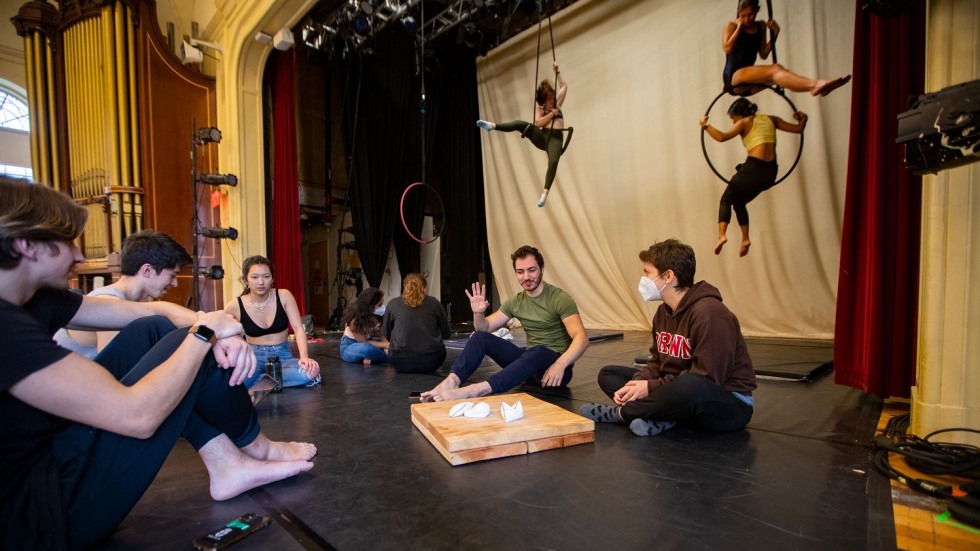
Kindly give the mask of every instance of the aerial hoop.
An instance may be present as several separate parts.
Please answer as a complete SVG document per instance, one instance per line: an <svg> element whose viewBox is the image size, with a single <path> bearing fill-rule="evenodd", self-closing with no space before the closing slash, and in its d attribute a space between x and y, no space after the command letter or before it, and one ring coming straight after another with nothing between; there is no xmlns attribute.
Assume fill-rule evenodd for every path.
<svg viewBox="0 0 980 551"><path fill-rule="evenodd" d="M411 189L417 186L423 186L427 188L433 193L437 200L444 219L445 213L444 205L437 191L432 186L422 182L415 182L406 187L401 197L400 204L400 214L403 227L410 238L421 244L430 244L442 237L444 230L439 233L429 240L424 240L414 235L409 228L405 217L404 206L406 197ZM442 227L445 228L445 220Z"/></svg>
<svg viewBox="0 0 980 551"><path fill-rule="evenodd" d="M711 161L707 151L705 139L706 129L702 126L701 133L701 141L702 153L709 166L716 176L727 184L731 181L721 174ZM787 172L781 177L777 179L773 185L779 184L789 176L794 171L800 160L802 154L804 143L804 133L799 133L799 147L795 159ZM768 86L767 88L784 99L793 113L799 112L796 107L786 94L781 90L774 86ZM728 91L722 90L709 105L705 112L705 116L709 116L712 109L719 99L728 94Z"/></svg>

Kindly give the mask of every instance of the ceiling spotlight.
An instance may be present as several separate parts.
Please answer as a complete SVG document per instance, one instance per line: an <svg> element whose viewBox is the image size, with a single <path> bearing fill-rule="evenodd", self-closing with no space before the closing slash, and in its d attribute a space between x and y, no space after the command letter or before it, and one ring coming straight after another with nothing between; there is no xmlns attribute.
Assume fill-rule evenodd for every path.
<svg viewBox="0 0 980 551"><path fill-rule="evenodd" d="M365 15L358 13L354 18L353 27L354 25L354 32L359 35L364 36L368 35L371 30L371 23L369 19Z"/></svg>
<svg viewBox="0 0 980 551"><path fill-rule="evenodd" d="M196 140L198 144L214 143L220 143L222 135L219 129L212 127L199 128L196 136Z"/></svg>
<svg viewBox="0 0 980 551"><path fill-rule="evenodd" d="M410 14L401 19L401 23L405 32L411 35L413 35L417 32L418 28L418 24L416 20Z"/></svg>

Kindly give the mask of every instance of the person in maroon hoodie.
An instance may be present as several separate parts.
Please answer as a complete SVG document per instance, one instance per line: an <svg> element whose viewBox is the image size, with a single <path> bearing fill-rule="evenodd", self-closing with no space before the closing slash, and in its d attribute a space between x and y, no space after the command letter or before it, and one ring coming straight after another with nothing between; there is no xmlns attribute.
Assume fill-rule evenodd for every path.
<svg viewBox="0 0 980 551"><path fill-rule="evenodd" d="M718 289L704 281L694 283L696 261L693 248L674 239L667 239L639 253L644 269L638 290L646 301L663 300L652 320L653 344L651 348L652 357L643 369L614 365L603 367L598 376L598 385L614 401L616 405L588 404L581 407L581 414L596 421L628 424L632 432L639 436L653 436L680 424L699 430L718 432L734 431L743 428L751 418L754 406L755 374L737 318L723 303Z"/></svg>

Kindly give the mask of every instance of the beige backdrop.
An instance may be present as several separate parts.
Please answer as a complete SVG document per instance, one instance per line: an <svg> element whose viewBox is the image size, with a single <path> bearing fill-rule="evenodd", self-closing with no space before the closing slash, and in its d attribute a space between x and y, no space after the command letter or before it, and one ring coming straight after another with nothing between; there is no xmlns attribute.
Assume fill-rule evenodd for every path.
<svg viewBox="0 0 980 551"><path fill-rule="evenodd" d="M728 244L720 256L711 254L716 240L718 201L725 185L710 170L702 157L698 119L721 89L724 58L720 43L723 25L734 17L736 0L581 0L552 18L558 59L569 88L564 108L566 124L576 128L573 140L562 161L546 208L537 208L548 157L514 133L482 133L489 243L495 277L504 298L518 291L508 254L524 243L540 247L546 259L545 279L571 292L589 329L647 330L656 304L643 303L636 289L642 269L637 253L657 240L675 237L692 245L699 257L697 277L716 285L748 335L831 338L833 330L849 130L850 85L820 100L802 92L788 94L797 107L810 115L803 158L789 179L749 204L753 244L749 256L738 258L739 231L733 217ZM780 63L803 75L837 76L851 72L854 0L774 0L775 18L783 30L776 47ZM495 122L532 117L537 26L498 47L477 62L481 117ZM738 140L723 144L709 143L709 155L726 177L746 155ZM789 105L770 91L753 97L763 111L791 120ZM780 176L791 164L798 147L797 137L780 132ZM542 43L540 78L552 78L550 43L545 22ZM724 113L733 99L725 95L712 110L711 123L727 129L731 122Z"/></svg>

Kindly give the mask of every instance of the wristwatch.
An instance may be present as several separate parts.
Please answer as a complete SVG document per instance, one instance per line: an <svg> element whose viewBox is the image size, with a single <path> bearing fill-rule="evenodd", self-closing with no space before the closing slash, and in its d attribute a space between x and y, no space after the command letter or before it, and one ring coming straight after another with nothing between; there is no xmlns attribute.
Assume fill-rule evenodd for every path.
<svg viewBox="0 0 980 551"><path fill-rule="evenodd" d="M212 345L216 342L217 339L214 331L205 325L200 324L190 327L188 333Z"/></svg>

